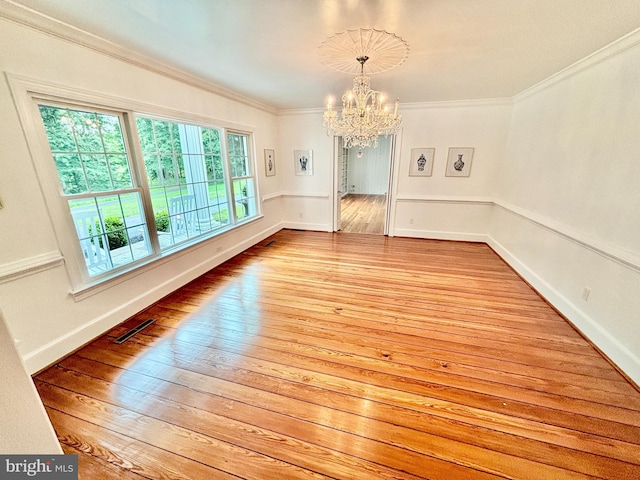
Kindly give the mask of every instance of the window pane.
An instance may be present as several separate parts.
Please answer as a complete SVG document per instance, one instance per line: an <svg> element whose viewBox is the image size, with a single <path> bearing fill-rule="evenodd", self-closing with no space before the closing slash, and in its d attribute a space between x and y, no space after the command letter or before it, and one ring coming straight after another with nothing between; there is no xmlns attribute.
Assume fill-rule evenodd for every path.
<svg viewBox="0 0 640 480"><path fill-rule="evenodd" d="M79 151L88 153L95 152L104 151L96 114L94 113L70 110L70 114Z"/></svg>
<svg viewBox="0 0 640 480"><path fill-rule="evenodd" d="M174 157L171 155L161 155L160 160L161 164L162 180L163 184L168 185L176 185L178 182L178 177L176 165L174 163Z"/></svg>
<svg viewBox="0 0 640 480"><path fill-rule="evenodd" d="M147 177L148 182L150 187L154 187L162 184L162 170L159 161L158 155L152 154L144 154L144 160Z"/></svg>
<svg viewBox="0 0 640 480"><path fill-rule="evenodd" d="M109 153L125 153L124 139L120 125L119 118L111 115L98 114L97 117L101 132L105 151Z"/></svg>
<svg viewBox="0 0 640 480"><path fill-rule="evenodd" d="M117 189L126 189L134 187L132 181L130 174L127 158L125 154L119 155L113 154L108 156L108 160L113 186Z"/></svg>
<svg viewBox="0 0 640 480"><path fill-rule="evenodd" d="M89 191L96 192L105 192L113 189L108 169L106 155L100 154L93 155L89 154L81 154L81 158L83 162L89 188Z"/></svg>
<svg viewBox="0 0 640 480"><path fill-rule="evenodd" d="M249 160L247 146L247 139L246 135L229 133L228 135L229 155L232 177L241 177L249 175Z"/></svg>
<svg viewBox="0 0 640 480"><path fill-rule="evenodd" d="M120 116L106 113L86 111L40 104L39 108L62 189L65 196L82 196L82 198L69 198L67 202L89 277L97 276L151 254L149 235L142 209L142 200L140 192L119 193L122 189L131 190L135 188L130 168Z"/></svg>
<svg viewBox="0 0 640 480"><path fill-rule="evenodd" d="M72 122L66 109L62 109L44 106L39 106L41 116L43 120L50 146L52 152L76 152L77 148L74 134L72 126Z"/></svg>
<svg viewBox="0 0 640 480"><path fill-rule="evenodd" d="M219 157L221 155L220 142L220 136L218 131L213 129L202 129L203 144L205 153L215 155Z"/></svg>
<svg viewBox="0 0 640 480"><path fill-rule="evenodd" d="M39 108L64 194L69 195L91 192L104 192L116 189L132 188L133 186L120 119L117 115L83 111L43 105Z"/></svg>
<svg viewBox="0 0 640 480"><path fill-rule="evenodd" d="M80 159L78 155L66 154L54 154L54 159L59 178L62 185L64 194L76 194L88 191L88 188Z"/></svg>
<svg viewBox="0 0 640 480"><path fill-rule="evenodd" d="M112 269L113 265L109 248L103 219L94 198L86 200L69 200L69 206L78 238L89 275L92 276L98 275Z"/></svg>
<svg viewBox="0 0 640 480"><path fill-rule="evenodd" d="M227 192L224 180L224 170L220 153L220 132L215 129L140 117L137 121L138 130L144 138L140 141L145 144L145 164L150 185L151 198L159 240L162 249L170 248L208 233L229 222ZM155 168L159 161L160 169Z"/></svg>
<svg viewBox="0 0 640 480"><path fill-rule="evenodd" d="M236 210L236 215L238 219L242 219L246 217L252 216L256 214L255 200L253 184L253 179L234 180L234 198Z"/></svg>
<svg viewBox="0 0 640 480"><path fill-rule="evenodd" d="M228 133L228 141L230 152L230 164L232 176L239 179L233 181L234 208L237 220L245 219L257 215L257 205L255 195L255 185L254 180L251 176L250 162L248 146L248 136L243 134Z"/></svg>

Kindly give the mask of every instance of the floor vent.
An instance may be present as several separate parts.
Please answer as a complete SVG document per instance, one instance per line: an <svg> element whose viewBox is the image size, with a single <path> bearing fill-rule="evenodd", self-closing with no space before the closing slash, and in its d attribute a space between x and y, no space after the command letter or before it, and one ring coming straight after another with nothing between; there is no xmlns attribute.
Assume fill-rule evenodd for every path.
<svg viewBox="0 0 640 480"><path fill-rule="evenodd" d="M274 240L272 240L270 241L263 246L268 247L269 247L275 244L277 242Z"/></svg>
<svg viewBox="0 0 640 480"><path fill-rule="evenodd" d="M153 319L147 319L136 327L130 330L126 333L114 340L114 343L119 344L123 343L148 326L156 320Z"/></svg>

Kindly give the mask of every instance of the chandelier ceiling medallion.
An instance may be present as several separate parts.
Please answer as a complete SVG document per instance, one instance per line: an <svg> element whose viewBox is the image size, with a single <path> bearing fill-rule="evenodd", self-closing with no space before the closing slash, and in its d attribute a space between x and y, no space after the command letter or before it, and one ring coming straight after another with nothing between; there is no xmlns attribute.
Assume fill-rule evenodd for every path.
<svg viewBox="0 0 640 480"><path fill-rule="evenodd" d="M354 74L353 87L342 96L342 108L340 113L334 109L333 99L329 98L323 118L323 124L327 133L342 137L344 146L348 148L354 146L364 147L377 146L379 135L395 134L401 126L402 118L397 112L398 104L397 99L393 111L389 108L382 93L371 89L369 76L365 75L365 64L368 73L374 74L387 71L400 65L408 56L408 47L405 41L391 33L373 29L347 30L335 35L326 40L320 47L320 55L325 64L341 72Z"/></svg>

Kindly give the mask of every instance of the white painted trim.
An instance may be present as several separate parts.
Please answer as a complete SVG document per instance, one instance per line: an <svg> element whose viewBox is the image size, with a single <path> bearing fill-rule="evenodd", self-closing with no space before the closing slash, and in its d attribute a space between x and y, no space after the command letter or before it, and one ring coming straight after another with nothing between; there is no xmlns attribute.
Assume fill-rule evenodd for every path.
<svg viewBox="0 0 640 480"><path fill-rule="evenodd" d="M317 192L313 193L303 192L281 192L279 196L286 198L330 198L330 193L321 193Z"/></svg>
<svg viewBox="0 0 640 480"><path fill-rule="evenodd" d="M319 231L328 232L333 232L332 225L328 223L310 223L298 222L286 221L282 223L282 228L286 229L299 230Z"/></svg>
<svg viewBox="0 0 640 480"><path fill-rule="evenodd" d="M458 100L438 101L423 102L401 103L399 105L399 109L400 113L405 110L439 109L448 108L461 108L480 107L503 106L510 106L514 103L511 97L503 97L502 98L498 98Z"/></svg>
<svg viewBox="0 0 640 480"><path fill-rule="evenodd" d="M632 372L640 372L640 358L624 346L596 321L581 310L541 277L532 269L490 235L488 235L486 242L496 253L520 275L544 298L566 317L574 326L588 338L617 365L620 369L628 374L635 382L640 384L640 377L632 376Z"/></svg>
<svg viewBox="0 0 640 480"><path fill-rule="evenodd" d="M483 233L470 233L445 231L429 230L405 229L400 229L396 228L394 232L394 237L404 237L428 239L438 240L461 241L483 243L487 243L487 235Z"/></svg>
<svg viewBox="0 0 640 480"><path fill-rule="evenodd" d="M563 237L608 259L633 270L640 273L640 257L631 252L606 241L601 240L583 232L568 227L561 223L500 200L495 200L494 204L499 207L510 213L521 217L531 222Z"/></svg>
<svg viewBox="0 0 640 480"><path fill-rule="evenodd" d="M11 90L15 102L30 102L32 98L51 98L59 101L85 104L99 108L105 108L111 110L121 110L141 115L145 115L172 120L181 119L198 125L209 126L213 125L229 130L235 130L245 133L254 134L255 125L242 124L217 117L200 115L185 111L145 102L139 100L101 92L63 85L26 76L5 72L6 78ZM25 98L18 100L17 96Z"/></svg>
<svg viewBox="0 0 640 480"><path fill-rule="evenodd" d="M418 110L431 109L454 108L484 107L497 106L511 106L513 102L512 98L506 97L504 98L478 99L443 101L400 103L399 108L400 113L405 110ZM278 116L287 115L300 115L323 114L326 109L322 107L309 107L311 108L288 109L282 109L277 112Z"/></svg>
<svg viewBox="0 0 640 480"><path fill-rule="evenodd" d="M569 227L559 222L500 200L493 199L486 197L460 197L438 196L402 195L396 198L398 203L405 202L451 204L493 205L529 221L569 240L608 259L635 271L640 273L640 258L636 254L611 243L604 241L586 233ZM447 232L428 232L428 234L421 230L399 229L394 231L394 236L416 236L420 238L437 238L446 239ZM438 233L439 237L431 237L434 233Z"/></svg>
<svg viewBox="0 0 640 480"><path fill-rule="evenodd" d="M433 203L454 204L465 204L488 205L494 205L494 200L487 197L467 197L445 196L406 195L400 195L395 199L399 202Z"/></svg>
<svg viewBox="0 0 640 480"><path fill-rule="evenodd" d="M307 197L310 198L329 198L329 193L320 193L296 192L286 191L284 192L279 192L268 194L262 197L264 201L273 199L286 197L303 198Z"/></svg>
<svg viewBox="0 0 640 480"><path fill-rule="evenodd" d="M536 84L526 89L513 97L513 104L517 103L529 97L537 94L550 87L570 78L583 71L591 68L612 58L640 45L640 28L629 33L582 59L565 68Z"/></svg>
<svg viewBox="0 0 640 480"><path fill-rule="evenodd" d="M273 114L277 114L277 109L274 107L192 74L187 73L181 70L105 39L42 14L10 0L0 0L0 17L28 27L43 33L69 42L135 66L194 87Z"/></svg>
<svg viewBox="0 0 640 480"><path fill-rule="evenodd" d="M103 334L111 328L194 279L281 230L284 225L278 224L262 231L224 251L217 254L185 270L180 270L178 274L162 283L99 317L53 340L39 348L25 355L24 360L28 371L32 374L50 365L76 349Z"/></svg>
<svg viewBox="0 0 640 480"><path fill-rule="evenodd" d="M0 284L12 281L60 266L64 264L64 258L61 253L57 252L50 252L13 262L0 265Z"/></svg>
<svg viewBox="0 0 640 480"><path fill-rule="evenodd" d="M277 192L275 193L267 194L261 197L263 202L268 201L279 198L324 198L328 199L331 196L327 193L315 193L293 192Z"/></svg>
<svg viewBox="0 0 640 480"><path fill-rule="evenodd" d="M275 192L277 193L266 194L262 196L262 202L264 202L279 198L281 198L282 194L279 192Z"/></svg>

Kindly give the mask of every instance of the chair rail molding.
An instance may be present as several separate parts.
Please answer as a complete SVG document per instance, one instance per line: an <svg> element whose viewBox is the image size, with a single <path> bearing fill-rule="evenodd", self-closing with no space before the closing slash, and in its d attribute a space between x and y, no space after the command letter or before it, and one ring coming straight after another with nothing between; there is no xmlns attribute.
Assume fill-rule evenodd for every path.
<svg viewBox="0 0 640 480"><path fill-rule="evenodd" d="M497 207L522 218L541 227L565 238L604 257L630 269L640 274L640 258L636 254L611 243L599 239L587 233L572 228L549 218L499 200L493 201Z"/></svg>
<svg viewBox="0 0 640 480"><path fill-rule="evenodd" d="M436 196L414 195L399 195L395 198L397 202L406 202L429 203L461 204L493 205L495 203L493 199L488 197L469 197L447 196Z"/></svg>
<svg viewBox="0 0 640 480"><path fill-rule="evenodd" d="M24 277L42 272L63 265L65 259L58 250L54 252L49 252L13 262L7 263L0 265L0 283L4 283L16 280Z"/></svg>

